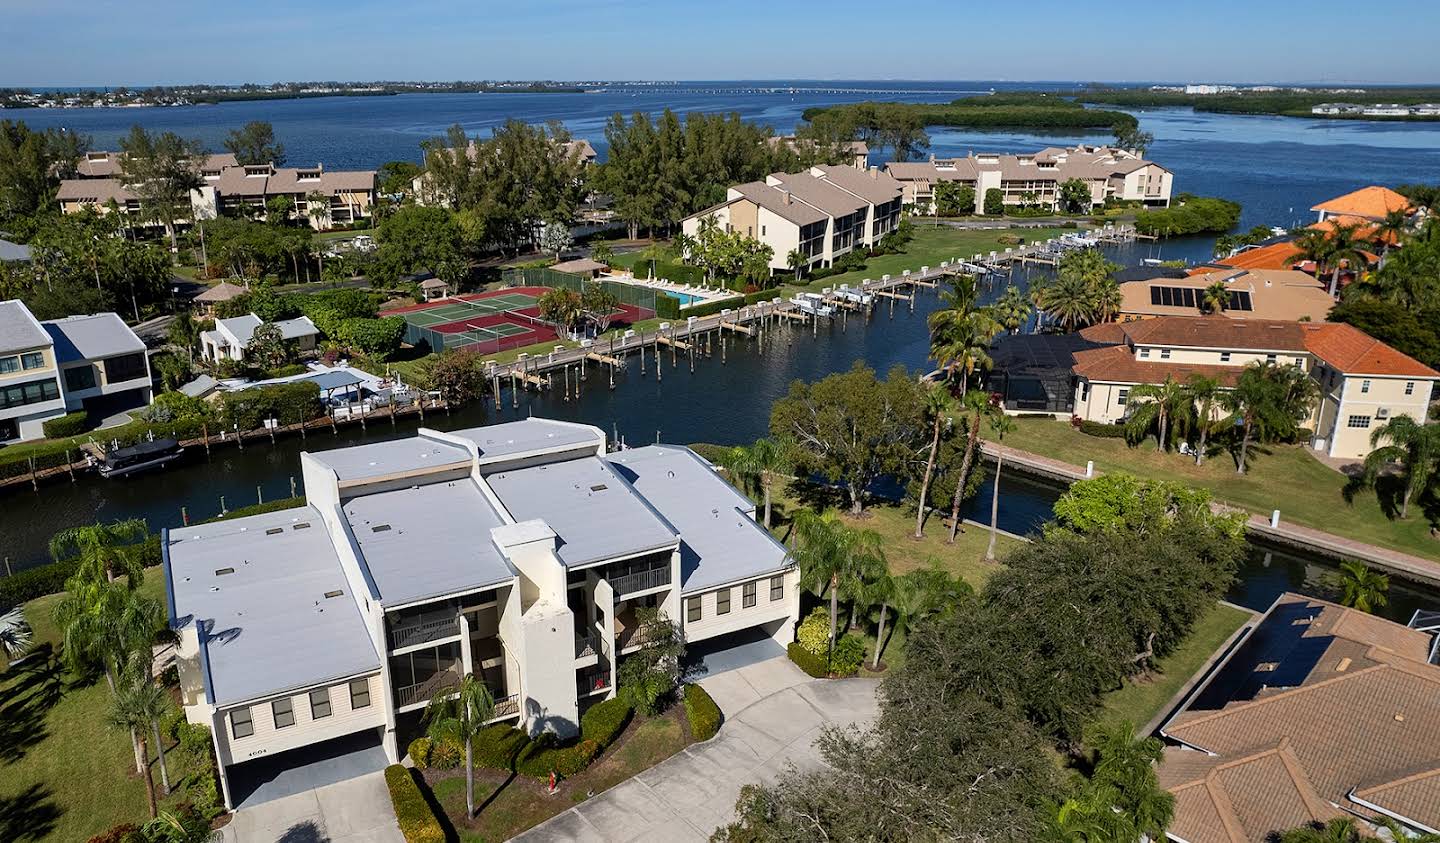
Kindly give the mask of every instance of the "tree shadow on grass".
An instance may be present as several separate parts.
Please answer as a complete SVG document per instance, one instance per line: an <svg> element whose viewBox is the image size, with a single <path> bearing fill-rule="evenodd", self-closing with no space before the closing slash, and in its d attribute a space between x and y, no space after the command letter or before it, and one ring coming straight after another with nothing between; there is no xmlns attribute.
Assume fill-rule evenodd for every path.
<svg viewBox="0 0 1440 843"><path fill-rule="evenodd" d="M52 798L52 793L48 787L37 783L14 795L0 796L0 839L14 843L25 843L46 838L52 831L62 812Z"/></svg>
<svg viewBox="0 0 1440 843"><path fill-rule="evenodd" d="M1342 495L1347 503L1353 503L1357 497L1373 493L1382 512L1388 520L1395 520L1400 517L1406 486L1405 479L1396 473L1385 473L1376 477L1373 482L1367 482L1363 475L1350 475L1342 490ZM1411 500L1412 509L1419 501Z"/></svg>
<svg viewBox="0 0 1440 843"><path fill-rule="evenodd" d="M795 479L786 487L786 494L798 501L802 505L822 513L829 509L845 507L845 495L841 489L828 485L800 479Z"/></svg>
<svg viewBox="0 0 1440 843"><path fill-rule="evenodd" d="M46 714L60 701L64 693L64 670L50 644L45 642L20 663L11 667L4 676L3 684L5 701L0 710L0 762L11 765L22 759L28 750L46 739L48 731L45 725ZM0 839L10 839L0 834Z"/></svg>

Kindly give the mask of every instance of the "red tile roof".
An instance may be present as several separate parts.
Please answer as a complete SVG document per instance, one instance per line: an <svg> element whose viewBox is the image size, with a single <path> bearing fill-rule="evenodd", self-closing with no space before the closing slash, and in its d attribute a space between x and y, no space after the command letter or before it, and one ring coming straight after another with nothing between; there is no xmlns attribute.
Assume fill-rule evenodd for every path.
<svg viewBox="0 0 1440 843"><path fill-rule="evenodd" d="M1280 242L1243 251L1231 257L1212 261L1214 265L1242 269L1270 269L1275 270L1292 268L1292 262L1299 251L1290 240ZM1189 274L1201 274L1214 271L1213 265L1205 265L1191 270Z"/></svg>
<svg viewBox="0 0 1440 843"><path fill-rule="evenodd" d="M1440 378L1440 373L1348 324L1338 323L1302 323L1305 348L1334 369L1347 374L1365 374L1382 376Z"/></svg>
<svg viewBox="0 0 1440 843"><path fill-rule="evenodd" d="M1381 186L1369 186L1317 204L1310 210L1330 214L1358 216L1376 220L1381 219L1392 210L1411 210L1414 206L1406 197L1388 188Z"/></svg>
<svg viewBox="0 0 1440 843"><path fill-rule="evenodd" d="M1239 349L1262 351L1300 351L1306 348L1300 328L1304 323L1290 321L1255 319L1238 320L1216 314L1204 316L1165 316L1123 323L1122 327L1132 343L1154 345L1228 350Z"/></svg>
<svg viewBox="0 0 1440 843"><path fill-rule="evenodd" d="M1129 346L1119 345L1102 348L1076 351L1073 355L1075 361L1073 372L1093 382L1161 384L1168 376L1183 384L1196 375L1217 379L1223 386L1234 386L1244 368L1238 366L1161 362L1137 359Z"/></svg>

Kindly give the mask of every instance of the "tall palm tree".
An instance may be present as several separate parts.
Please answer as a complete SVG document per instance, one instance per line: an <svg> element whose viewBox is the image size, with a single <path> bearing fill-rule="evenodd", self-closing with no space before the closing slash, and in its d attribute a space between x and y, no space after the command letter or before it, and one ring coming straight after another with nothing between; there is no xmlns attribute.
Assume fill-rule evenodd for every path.
<svg viewBox="0 0 1440 843"><path fill-rule="evenodd" d="M959 510L973 465L979 448L981 423L986 419L992 417L997 413L1003 412L989 395L977 392L964 395L961 402L967 421L966 441L960 470L956 480L956 487L952 498L951 521L947 543L953 544L959 528Z"/></svg>
<svg viewBox="0 0 1440 843"><path fill-rule="evenodd" d="M49 551L55 561L79 559L78 577L90 581L112 581L122 575L128 577L130 589L138 587L143 578L143 562L138 554L139 546L148 536L149 532L144 520L136 518L116 521L110 524L96 524L64 529L55 533L49 542Z"/></svg>
<svg viewBox="0 0 1440 843"><path fill-rule="evenodd" d="M466 790L467 819L475 815L474 799L472 742L474 738L494 715L494 698L488 687L472 673L464 677L457 691L442 691L428 703L424 713L428 736L433 740L463 743L465 750Z"/></svg>
<svg viewBox="0 0 1440 843"><path fill-rule="evenodd" d="M792 249L786 255L787 265L793 272L796 283L800 281L802 272L806 263L806 259L803 253L798 249Z"/></svg>
<svg viewBox="0 0 1440 843"><path fill-rule="evenodd" d="M1108 277L1091 283L1089 289L1091 318L1091 322L1111 322L1117 319L1123 308L1123 296L1116 281Z"/></svg>
<svg viewBox="0 0 1440 843"><path fill-rule="evenodd" d="M1036 291L1036 305L1068 333L1094 321L1093 298L1090 286L1082 277L1062 277Z"/></svg>
<svg viewBox="0 0 1440 843"><path fill-rule="evenodd" d="M1308 229L1293 241L1299 252L1291 261L1292 265L1309 259L1316 262L1316 275L1330 274L1329 293L1333 296L1337 295L1340 273L1348 267L1357 277L1369 260L1363 248L1364 243L1358 235L1359 224L1346 225L1338 223L1318 229Z"/></svg>
<svg viewBox="0 0 1440 843"><path fill-rule="evenodd" d="M914 537L918 539L923 538L923 528L928 509L930 488L942 433L950 425L956 405L948 387L944 384L932 384L926 390L924 397L924 407L925 417L931 425L932 436L925 469L918 498L916 522Z"/></svg>
<svg viewBox="0 0 1440 843"><path fill-rule="evenodd" d="M951 289L941 294L942 307L930 315L929 320L931 356L946 373L947 379L958 381L962 396L968 391L969 381L976 369L988 369L992 362L988 354L991 341L1003 329L989 309L977 307L977 293L974 278L960 275L951 283Z"/></svg>
<svg viewBox="0 0 1440 843"><path fill-rule="evenodd" d="M883 559L880 537L875 531L851 529L832 514L819 515L809 510L802 510L795 518L797 545L794 556L801 570L801 586L821 594L829 592L832 647L838 631L838 604L843 592L849 598L862 592L867 572L875 569L875 559Z"/></svg>
<svg viewBox="0 0 1440 843"><path fill-rule="evenodd" d="M992 488L992 505L989 541L985 557L987 561L994 561L998 529L998 505L1000 484L1004 453L1003 449L997 449L997 459ZM989 419L991 431L995 434L997 441L1002 441L1005 434L1015 429L1015 424L1004 412L993 414Z"/></svg>
<svg viewBox="0 0 1440 843"><path fill-rule="evenodd" d="M167 700L161 689L147 681L136 681L118 690L112 701L112 706L105 719L114 727L130 730L135 737L134 744L137 768L144 776L149 814L152 819L157 816L157 803L153 778L148 761L146 728L166 714Z"/></svg>
<svg viewBox="0 0 1440 843"><path fill-rule="evenodd" d="M1338 593L1340 604L1371 614L1377 609L1385 607L1388 603L1389 576L1373 570L1357 560L1345 560L1340 563L1338 572L1327 576L1326 584Z"/></svg>
<svg viewBox="0 0 1440 843"><path fill-rule="evenodd" d="M762 490L763 500L763 525L767 530L771 527L772 515L772 490L776 481L790 472L793 468L790 449L785 444L766 438L761 438L751 445L732 447L728 462L731 471L742 477L754 478Z"/></svg>
<svg viewBox="0 0 1440 843"><path fill-rule="evenodd" d="M895 597L896 587L895 578L889 573L888 564L882 551L868 559L869 564L856 602L869 609L879 606L875 648L872 657L872 670L877 670L882 650L885 645L886 626L891 605Z"/></svg>
<svg viewBox="0 0 1440 843"><path fill-rule="evenodd" d="M1424 492L1440 472L1440 423L1420 425L1408 415L1403 414L1393 418L1384 425L1372 431L1370 439L1373 450L1364 460L1364 482L1373 485L1380 473L1394 463L1401 464L1405 482L1400 513L1401 520L1408 517L1408 506L1414 496Z"/></svg>
<svg viewBox="0 0 1440 843"><path fill-rule="evenodd" d="M1197 374L1191 376L1186 388L1192 405L1187 415L1199 434L1194 463L1198 466L1203 463L1206 451L1208 435L1215 425L1214 413L1221 405L1223 392L1217 379Z"/></svg>
<svg viewBox="0 0 1440 843"><path fill-rule="evenodd" d="M1136 839L1143 834L1152 840L1160 839L1173 816L1174 797L1160 787L1155 769L1163 755L1164 745L1157 737L1137 735L1132 722L1121 723L1097 726L1091 739L1096 751L1096 764L1093 776L1095 782L1114 788L1118 798L1114 805L1132 824L1133 833L1125 839Z"/></svg>
<svg viewBox="0 0 1440 843"><path fill-rule="evenodd" d="M1007 285L1006 289L992 307L996 320L1011 334L1017 334L1028 320L1033 310L1033 305L1024 292L1012 285Z"/></svg>
<svg viewBox="0 0 1440 843"><path fill-rule="evenodd" d="M16 659L28 650L32 641L32 630L25 617L23 607L17 606L0 615L0 646L5 652L9 659Z"/></svg>
<svg viewBox="0 0 1440 843"><path fill-rule="evenodd" d="M68 664L77 669L88 661L101 663L109 684L113 691L120 677L138 659L148 663L150 649L157 633L165 624L165 610L158 600L129 590L122 583L85 581L78 574L67 581L65 594L53 610L53 618L63 637L63 652Z"/></svg>
<svg viewBox="0 0 1440 843"><path fill-rule="evenodd" d="M1229 307L1229 292L1223 280L1217 280L1206 286L1201 292L1200 310L1207 313L1221 313Z"/></svg>
<svg viewBox="0 0 1440 843"><path fill-rule="evenodd" d="M1223 405L1232 413L1226 422L1242 431L1237 473L1246 474L1246 459L1252 437L1293 433L1313 406L1319 390L1307 375L1297 367L1256 362L1246 367L1233 390L1223 394Z"/></svg>
<svg viewBox="0 0 1440 843"><path fill-rule="evenodd" d="M1383 218L1376 223L1372 237L1381 247L1380 263L1383 268L1390 251L1394 246L1400 245L1410 226L1410 217L1404 209L1397 208L1387 212Z"/></svg>
<svg viewBox="0 0 1440 843"><path fill-rule="evenodd" d="M1157 428L1157 451L1168 451L1172 422L1178 421L1190 410L1191 402L1187 387L1168 376L1162 384L1141 384L1132 388L1129 394L1130 415L1126 422L1127 433L1138 439L1147 434L1152 427Z"/></svg>

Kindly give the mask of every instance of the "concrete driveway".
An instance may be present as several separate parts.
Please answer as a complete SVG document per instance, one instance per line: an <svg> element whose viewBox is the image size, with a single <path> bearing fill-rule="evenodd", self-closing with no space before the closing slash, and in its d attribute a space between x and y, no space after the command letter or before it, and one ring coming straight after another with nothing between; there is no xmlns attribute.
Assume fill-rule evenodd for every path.
<svg viewBox="0 0 1440 843"><path fill-rule="evenodd" d="M382 773L368 773L358 777L265 802L237 810L231 822L221 830L222 843L404 843L395 818L389 793Z"/></svg>
<svg viewBox="0 0 1440 843"><path fill-rule="evenodd" d="M663 841L677 843L707 840L714 828L733 820L735 802L743 785L773 781L792 763L801 768L820 766L822 762L813 743L821 729L832 724L868 723L878 714L875 680L813 680L782 656L712 674L701 680L727 717L715 739L692 746L649 770L514 838L525 843L551 843L555 841Z"/></svg>

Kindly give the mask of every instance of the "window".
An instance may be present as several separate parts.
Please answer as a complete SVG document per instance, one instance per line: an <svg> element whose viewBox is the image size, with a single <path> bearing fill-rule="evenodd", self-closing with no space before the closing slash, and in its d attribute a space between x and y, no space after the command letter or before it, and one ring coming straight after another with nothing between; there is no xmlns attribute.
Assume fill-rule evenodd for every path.
<svg viewBox="0 0 1440 843"><path fill-rule="evenodd" d="M1352 415L1347 418L1347 427L1351 428L1366 429L1370 427L1371 421L1371 416Z"/></svg>
<svg viewBox="0 0 1440 843"><path fill-rule="evenodd" d="M1364 380L1362 380L1360 392L1362 394L1366 394L1370 392L1371 382L1368 378Z"/></svg>
<svg viewBox="0 0 1440 843"><path fill-rule="evenodd" d="M20 371L20 362L18 356L7 356L5 357L0 357L0 374L8 374Z"/></svg>
<svg viewBox="0 0 1440 843"><path fill-rule="evenodd" d="M784 593L783 582L784 580L783 576L775 576L770 579L770 598L771 602L783 599L783 591Z"/></svg>
<svg viewBox="0 0 1440 843"><path fill-rule="evenodd" d="M309 694L309 700L312 720L322 719L331 715L331 703L328 688L312 690Z"/></svg>
<svg viewBox="0 0 1440 843"><path fill-rule="evenodd" d="M757 585L754 581L743 584L742 591L742 608L750 608L756 606L756 597Z"/></svg>
<svg viewBox="0 0 1440 843"><path fill-rule="evenodd" d="M59 399L60 395L58 385L54 378L13 384L0 388L0 409L15 407Z"/></svg>
<svg viewBox="0 0 1440 843"><path fill-rule="evenodd" d="M1266 355L1266 362L1272 364L1277 363L1277 354L1271 353Z"/></svg>
<svg viewBox="0 0 1440 843"><path fill-rule="evenodd" d="M766 235L766 228L768 228L764 225L761 225L761 233L762 237Z"/></svg>
<svg viewBox="0 0 1440 843"><path fill-rule="evenodd" d="M86 365L64 370L65 384L67 390L72 392L92 388L96 385L94 366Z"/></svg>
<svg viewBox="0 0 1440 843"><path fill-rule="evenodd" d="M716 597L717 615L723 615L730 612L731 605L731 589L727 588L716 592Z"/></svg>
<svg viewBox="0 0 1440 843"><path fill-rule="evenodd" d="M1414 390L1415 383L1412 381L1407 381L1404 388L1404 394L1408 396L1413 394Z"/></svg>
<svg viewBox="0 0 1440 843"><path fill-rule="evenodd" d="M1145 359L1150 357L1150 348L1140 348L1138 358Z"/></svg>
<svg viewBox="0 0 1440 843"><path fill-rule="evenodd" d="M145 357L143 352L106 359L103 363L107 383L112 383L146 377Z"/></svg>
<svg viewBox="0 0 1440 843"><path fill-rule="evenodd" d="M687 598L687 622L697 622L701 620L702 616L702 603L701 598L697 597Z"/></svg>
<svg viewBox="0 0 1440 843"><path fill-rule="evenodd" d="M1230 362L1231 358L1231 352L1225 351L1227 352L1221 352L1220 357L1220 362Z"/></svg>
<svg viewBox="0 0 1440 843"><path fill-rule="evenodd" d="M1171 349L1165 348L1160 350L1160 357L1162 360L1166 360L1170 359L1171 353Z"/></svg>
<svg viewBox="0 0 1440 843"><path fill-rule="evenodd" d="M23 369L28 370L39 369L45 367L45 358L43 352L29 352L21 355L21 364Z"/></svg>
<svg viewBox="0 0 1440 843"><path fill-rule="evenodd" d="M230 714L232 737L236 739L252 736L254 732L251 709L247 708L234 710Z"/></svg>
<svg viewBox="0 0 1440 843"><path fill-rule="evenodd" d="M286 698L273 701L271 705L274 722L277 729L293 726L295 722L292 698Z"/></svg>
<svg viewBox="0 0 1440 843"><path fill-rule="evenodd" d="M1119 390L1117 398L1117 405L1123 406L1127 403L1129 391L1131 391L1127 388L1123 388Z"/></svg>
<svg viewBox="0 0 1440 843"><path fill-rule="evenodd" d="M1081 382L1081 395L1080 400L1083 402L1088 402L1090 395L1090 385L1088 381Z"/></svg>
<svg viewBox="0 0 1440 843"><path fill-rule="evenodd" d="M351 705L351 709L361 709L370 706L370 685L368 679L357 679L350 682L349 686Z"/></svg>

